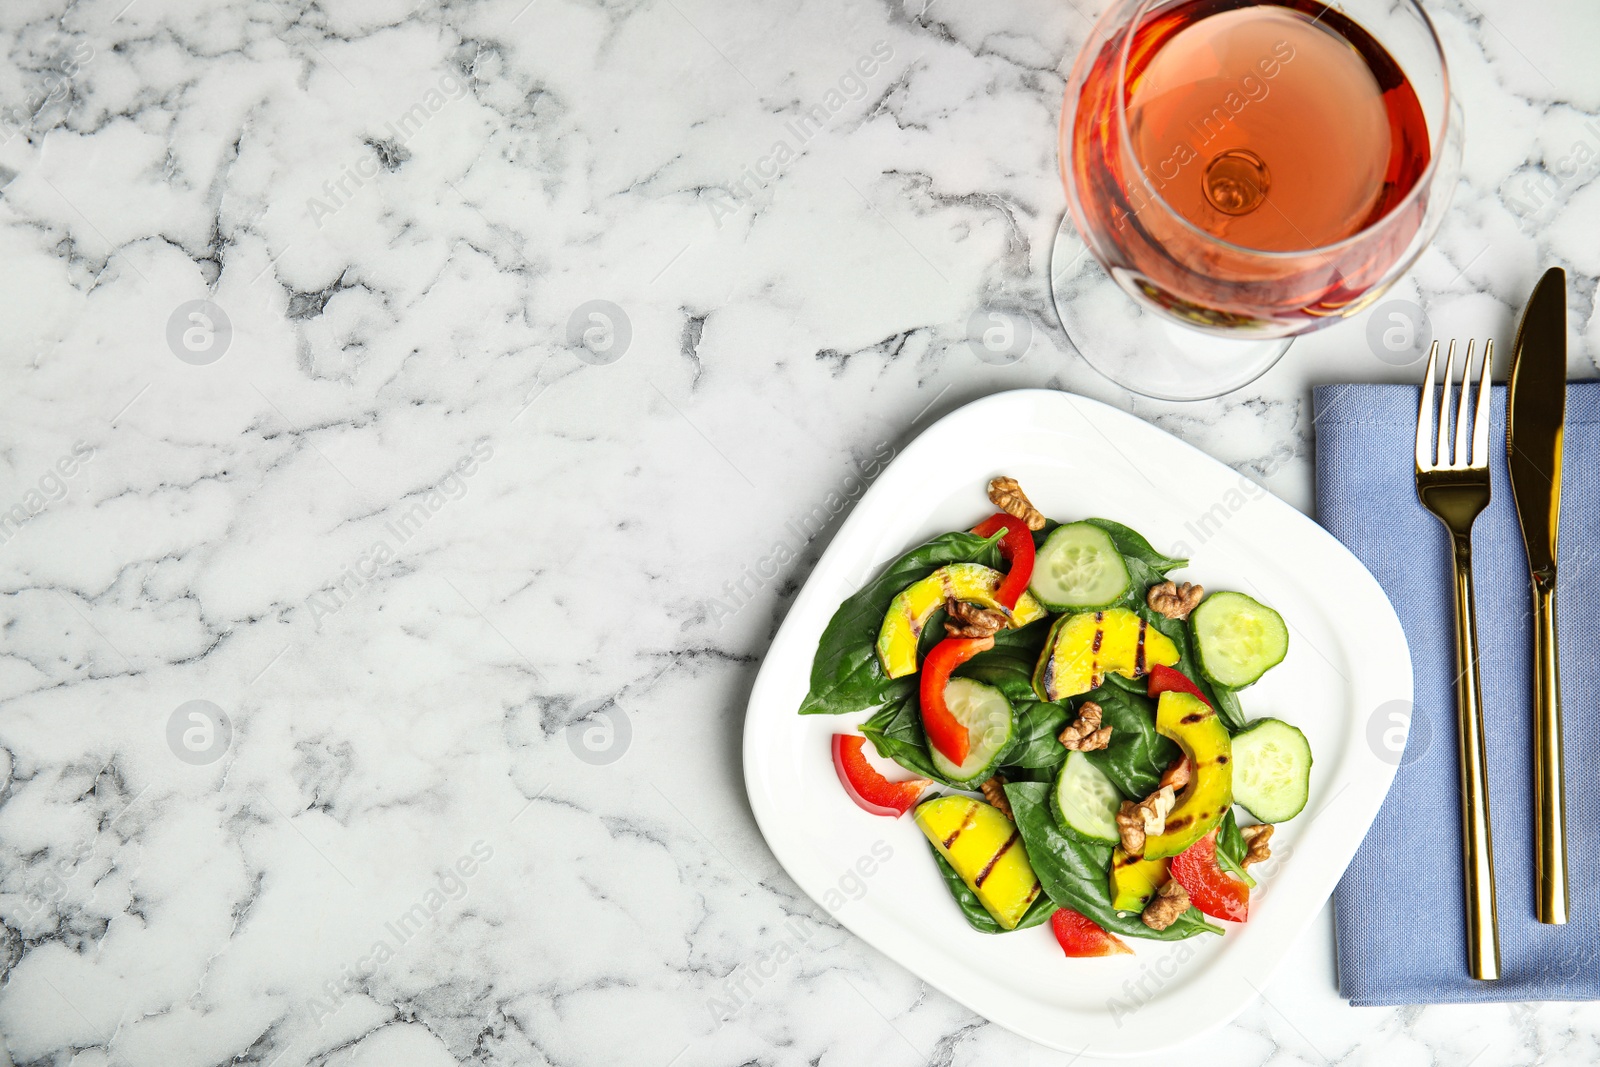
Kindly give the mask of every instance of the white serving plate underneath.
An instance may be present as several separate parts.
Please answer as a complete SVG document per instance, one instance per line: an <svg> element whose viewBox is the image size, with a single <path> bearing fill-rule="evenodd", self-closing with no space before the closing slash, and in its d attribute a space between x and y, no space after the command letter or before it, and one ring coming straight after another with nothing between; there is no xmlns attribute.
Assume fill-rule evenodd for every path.
<svg viewBox="0 0 1600 1067"><path fill-rule="evenodd" d="M977 400L937 422L902 452L864 495L820 560L773 642L752 692L743 739L746 785L757 821L775 855L799 885L849 929L932 985L998 1024L1049 1047L1098 1056L1132 1056L1166 1049L1226 1024L1258 995L1296 938L1324 905L1380 807L1396 769L1369 745L1367 723L1382 705L1412 696L1410 659L1400 623L1376 581L1340 543L1310 519L1214 459L1136 417L1082 397L1049 390L1020 390ZM924 839L911 820L873 817L854 805L838 782L830 757L830 734L850 730L867 716L798 716L818 638L840 602L889 561L940 532L969 527L993 512L983 488L998 473L1016 477L1043 513L1063 521L1095 515L1121 521L1146 535L1158 550L1192 557L1190 568L1173 576L1249 593L1280 610L1292 632L1286 660L1240 697L1248 717L1282 717L1305 731L1314 753L1310 800L1304 814L1278 829L1248 923L1182 942L1131 941L1134 956L1065 959L1047 926L995 936L968 927L939 876Z"/></svg>

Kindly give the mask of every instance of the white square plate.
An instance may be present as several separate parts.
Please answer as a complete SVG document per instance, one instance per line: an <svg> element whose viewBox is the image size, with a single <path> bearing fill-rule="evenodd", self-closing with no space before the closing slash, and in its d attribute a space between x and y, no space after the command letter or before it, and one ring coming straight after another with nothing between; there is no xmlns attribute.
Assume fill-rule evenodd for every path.
<svg viewBox="0 0 1600 1067"><path fill-rule="evenodd" d="M1126 1057L1167 1049L1227 1023L1257 996L1297 936L1324 905L1380 807L1395 770L1368 735L1389 702L1412 699L1411 661L1399 622L1378 583L1340 543L1313 521L1224 465L1136 417L1093 401L1053 390L1020 390L978 400L937 422L903 451L862 498L820 560L776 636L752 691L743 739L746 786L757 821L775 855L799 885L850 930L930 984L998 1024L1053 1049ZM868 716L798 716L819 637L839 604L890 560L941 532L970 527L993 512L983 490L998 473L1016 477L1042 512L1062 521L1100 515L1142 532L1157 549L1193 560L1181 578L1249 593L1280 611L1292 632L1287 659L1240 697L1248 717L1279 717L1303 729L1315 754L1307 810L1278 830L1246 923L1182 942L1130 941L1134 955L1067 960L1046 927L989 936L970 929L939 876L928 847L912 820L875 817L853 805L832 767L829 740Z"/></svg>

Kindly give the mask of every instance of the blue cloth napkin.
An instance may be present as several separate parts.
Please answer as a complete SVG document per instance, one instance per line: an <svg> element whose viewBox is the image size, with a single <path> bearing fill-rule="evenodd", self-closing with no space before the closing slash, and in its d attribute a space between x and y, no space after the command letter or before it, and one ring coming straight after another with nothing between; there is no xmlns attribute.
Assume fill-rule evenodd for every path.
<svg viewBox="0 0 1600 1067"><path fill-rule="evenodd" d="M1492 502L1474 526L1474 561L1502 970L1497 982L1469 978L1465 950L1458 761L1454 703L1453 602L1448 539L1442 524L1420 505L1414 489L1414 439L1419 389L1393 385L1333 385L1315 389L1317 518L1375 574L1397 612L1409 642L1415 680L1411 730L1391 792L1335 894L1340 991L1354 1005L1600 999L1600 716L1600 447L1600 382L1569 383L1557 592L1565 746L1571 922L1564 926L1543 926L1534 919L1531 730L1531 595L1527 561L1510 487L1505 454L1505 389L1493 388ZM1369 737L1390 725L1377 722Z"/></svg>

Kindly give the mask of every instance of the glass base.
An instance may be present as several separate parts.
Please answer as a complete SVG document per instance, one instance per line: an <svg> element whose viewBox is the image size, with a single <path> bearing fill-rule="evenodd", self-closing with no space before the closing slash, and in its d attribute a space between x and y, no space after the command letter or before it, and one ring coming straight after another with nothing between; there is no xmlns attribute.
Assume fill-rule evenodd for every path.
<svg viewBox="0 0 1600 1067"><path fill-rule="evenodd" d="M1136 301L1112 279L1087 247L1068 213L1061 221L1051 260L1051 288L1056 311L1072 344L1087 363L1107 379L1136 394L1169 401L1204 400L1224 395L1250 384L1274 366L1291 345L1294 338L1232 339L1188 328Z"/></svg>

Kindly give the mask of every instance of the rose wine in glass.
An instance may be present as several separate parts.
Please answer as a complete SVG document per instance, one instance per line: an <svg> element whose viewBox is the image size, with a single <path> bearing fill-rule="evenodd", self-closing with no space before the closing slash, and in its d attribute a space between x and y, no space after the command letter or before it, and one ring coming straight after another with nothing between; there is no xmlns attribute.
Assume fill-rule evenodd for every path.
<svg viewBox="0 0 1600 1067"><path fill-rule="evenodd" d="M1425 15L1411 2L1369 4L1378 32L1340 8L1312 0L1123 0L1106 13L1077 62L1062 113L1061 159L1074 235L1064 225L1055 260L1081 244L1138 306L1107 319L1107 295L1084 294L1083 264L1065 294L1061 269L1054 272L1057 306L1076 345L1096 368L1135 391L1179 400L1214 395L1248 382L1275 362L1292 336L1355 314L1376 299L1414 261L1438 225L1459 158L1459 139L1444 136L1451 123L1443 59ZM1411 65L1430 77L1421 92L1379 34L1409 45Z"/></svg>

